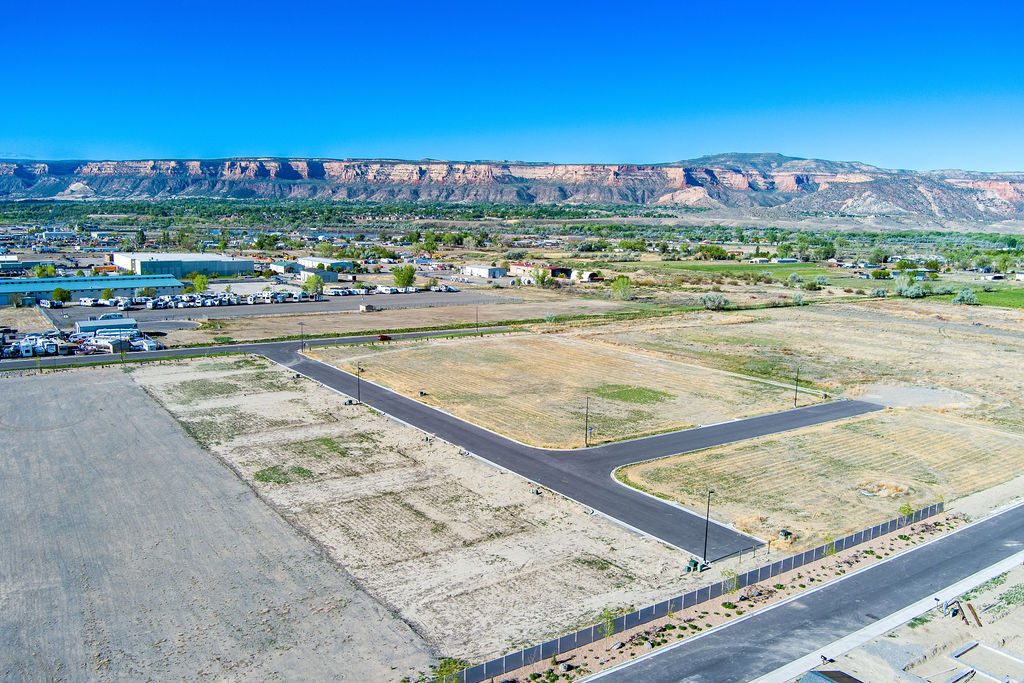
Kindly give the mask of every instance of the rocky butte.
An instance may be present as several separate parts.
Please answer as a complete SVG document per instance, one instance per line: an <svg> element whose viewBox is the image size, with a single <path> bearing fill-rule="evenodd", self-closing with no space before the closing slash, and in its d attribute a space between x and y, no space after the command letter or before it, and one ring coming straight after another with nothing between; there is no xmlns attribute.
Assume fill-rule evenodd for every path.
<svg viewBox="0 0 1024 683"><path fill-rule="evenodd" d="M435 160L238 158L211 160L48 161L0 161L0 200L47 199L159 199L192 198L280 199L569 204L630 204L713 208L778 207L787 211L891 215L912 214L960 220L1003 220L1024 218L1024 173L988 173L952 170L919 172L881 168L861 163L796 158L775 154L724 154L671 163L642 165L606 164L567 164L491 161L456 162Z"/></svg>

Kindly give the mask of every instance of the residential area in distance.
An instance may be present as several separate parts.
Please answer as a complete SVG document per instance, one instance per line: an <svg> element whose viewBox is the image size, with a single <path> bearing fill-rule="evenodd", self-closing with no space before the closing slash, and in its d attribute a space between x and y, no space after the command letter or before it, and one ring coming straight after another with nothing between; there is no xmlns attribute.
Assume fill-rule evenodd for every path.
<svg viewBox="0 0 1024 683"><path fill-rule="evenodd" d="M768 629L793 604L840 600L863 579L883 585L941 548L1019 514L1024 426L1018 400L1024 388L1024 245L1014 233L832 230L698 222L704 214L683 211L651 223L643 206L595 209L503 206L480 206L469 220L462 205L419 206L348 203L345 218L281 227L275 218L323 206L263 201L261 226L231 202L168 200L157 202L3 203L0 233L0 374L14 397L61 395L8 411L5 448L26 454L51 483L40 502L26 494L37 480L9 469L3 519L17 519L7 576L33 561L41 601L71 605L90 599L91 621L71 613L47 631L31 600L10 605L4 620L28 640L3 643L4 676L32 679L42 670L24 643L47 653L46 669L95 676L321 677L342 667L367 680L646 680L651 664L763 621ZM886 628L847 652L827 649L834 638L781 648L760 666L779 680L814 679L840 667L856 681L1013 667L1023 651L1019 571L998 572L901 618L859 617L865 630ZM81 574L83 584L133 582L125 615L146 611L141 626L118 611L113 593L41 585L52 567ZM148 510L128 501L117 520L98 517L92 507L139 492L140 478L168 482ZM189 578L159 579L187 541L214 559L187 561ZM66 469L46 457L62 434L77 440L83 460ZM65 502L87 462L102 460L103 484ZM58 407L68 401L104 405L103 418L83 423ZM145 438L163 444L126 470L133 449L110 445ZM72 537L120 539L68 555L63 549ZM956 581L933 586L909 582L896 594L937 594ZM325 645L338 637L384 645L345 651ZM132 545L148 549L103 575ZM57 526L42 510L58 504L68 521ZM935 648L917 646L924 623ZM825 658L787 669L819 649ZM87 634L73 649L58 643Z"/></svg>

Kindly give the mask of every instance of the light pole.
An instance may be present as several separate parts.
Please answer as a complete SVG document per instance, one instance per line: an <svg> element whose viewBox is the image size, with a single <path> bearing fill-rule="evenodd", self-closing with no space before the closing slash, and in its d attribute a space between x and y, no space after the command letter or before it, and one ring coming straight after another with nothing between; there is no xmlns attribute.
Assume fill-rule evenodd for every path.
<svg viewBox="0 0 1024 683"><path fill-rule="evenodd" d="M304 350L304 323L299 321L300 331L300 350Z"/></svg>
<svg viewBox="0 0 1024 683"><path fill-rule="evenodd" d="M589 429L589 396L586 397L585 418L585 448L588 447Z"/></svg>
<svg viewBox="0 0 1024 683"><path fill-rule="evenodd" d="M361 367L357 362L357 403L361 403Z"/></svg>
<svg viewBox="0 0 1024 683"><path fill-rule="evenodd" d="M713 490L709 489L708 492L707 504L706 521L704 545L703 560L703 564L707 566L707 549L709 530L710 501Z"/></svg>
<svg viewBox="0 0 1024 683"><path fill-rule="evenodd" d="M798 387L799 377L799 373L800 369L797 365L794 383L794 408L798 407L797 406Z"/></svg>
<svg viewBox="0 0 1024 683"><path fill-rule="evenodd" d="M478 303L475 307L476 315L476 332L478 336L480 334L479 323L479 306Z"/></svg>

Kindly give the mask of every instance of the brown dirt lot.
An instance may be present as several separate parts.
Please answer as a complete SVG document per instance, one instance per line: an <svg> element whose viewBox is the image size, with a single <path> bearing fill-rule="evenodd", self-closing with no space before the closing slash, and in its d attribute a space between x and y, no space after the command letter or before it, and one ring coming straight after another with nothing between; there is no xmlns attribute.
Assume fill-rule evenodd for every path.
<svg viewBox="0 0 1024 683"><path fill-rule="evenodd" d="M760 382L660 357L643 351L594 342L574 334L517 334L486 337L327 348L310 351L309 355L354 373L357 361L363 367L363 377L456 414L462 418L529 444L550 447L582 447L586 395L590 397L590 422L593 442L619 440L644 434L718 422L742 416L781 410L792 404L792 388ZM424 398L417 395L421 389L428 393Z"/></svg>
<svg viewBox="0 0 1024 683"><path fill-rule="evenodd" d="M425 440L422 432L393 422L364 407L343 405L345 398L259 359L245 358L171 362L136 367L130 376L163 404L196 438L249 482L287 519L307 532L370 593L394 609L446 655L479 660L596 622L601 609L652 603L690 590L724 568L743 570L754 567L725 562L699 577L684 574L686 555L637 536L573 503L547 492L535 496L528 481L461 454L451 445Z"/></svg>
<svg viewBox="0 0 1024 683"><path fill-rule="evenodd" d="M948 413L985 421L998 427L1024 432L1024 413L1018 405L1024 392L1024 312L1017 310L955 306L940 302L874 301L855 304L836 304L730 313L704 313L596 327L585 336L596 341L648 350L669 358L790 382L797 366L802 377L835 394L855 396L868 385L899 385L941 389L960 400L946 409Z"/></svg>
<svg viewBox="0 0 1024 683"><path fill-rule="evenodd" d="M708 489L714 489L713 506L719 516L764 539L785 528L797 533L796 548L802 549L821 544L828 533L835 539L898 515L898 507L908 504L917 509L943 499L948 501L995 486L1013 477L1024 464L1024 436L993 429L977 423L914 410L892 410L881 413L640 464L621 469L618 476L634 485L698 508Z"/></svg>
<svg viewBox="0 0 1024 683"><path fill-rule="evenodd" d="M53 329L52 323L35 307L16 308L12 306L0 307L0 326L6 326L24 332L41 332Z"/></svg>
<svg viewBox="0 0 1024 683"><path fill-rule="evenodd" d="M572 299L550 298L520 303L499 303L477 306L467 305L383 310L370 313L350 312L254 316L218 320L222 325L216 329L189 329L170 332L162 340L170 346L211 343L214 337L230 337L236 341L248 341L297 335L301 321L305 334L310 336L358 332L370 330L417 328L475 322L477 314L481 323L509 320L539 319L550 313L557 315L597 314L622 309L623 303L590 299Z"/></svg>

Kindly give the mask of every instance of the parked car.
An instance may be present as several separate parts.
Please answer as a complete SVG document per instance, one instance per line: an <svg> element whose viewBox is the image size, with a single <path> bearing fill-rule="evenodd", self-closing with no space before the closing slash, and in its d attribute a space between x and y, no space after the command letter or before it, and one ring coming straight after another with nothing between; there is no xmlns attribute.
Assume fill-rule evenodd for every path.
<svg viewBox="0 0 1024 683"><path fill-rule="evenodd" d="M388 335L384 334L381 334L377 336L377 340L380 341L388 341L392 340L392 337Z"/></svg>

